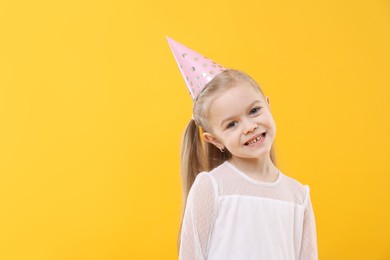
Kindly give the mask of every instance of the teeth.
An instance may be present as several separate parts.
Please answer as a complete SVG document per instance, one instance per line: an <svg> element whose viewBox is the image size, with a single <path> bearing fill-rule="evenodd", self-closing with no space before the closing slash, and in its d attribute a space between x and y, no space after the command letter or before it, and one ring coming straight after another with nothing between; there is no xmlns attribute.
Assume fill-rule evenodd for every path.
<svg viewBox="0 0 390 260"><path fill-rule="evenodd" d="M262 135L260 136L255 139L246 143L250 144L248 145L253 144L259 141L264 137Z"/></svg>

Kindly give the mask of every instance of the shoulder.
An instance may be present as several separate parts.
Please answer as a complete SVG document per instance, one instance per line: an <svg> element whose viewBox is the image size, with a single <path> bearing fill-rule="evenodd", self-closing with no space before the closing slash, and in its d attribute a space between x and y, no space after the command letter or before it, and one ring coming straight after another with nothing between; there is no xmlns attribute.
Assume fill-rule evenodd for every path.
<svg viewBox="0 0 390 260"><path fill-rule="evenodd" d="M217 186L216 182L212 176L211 177L211 172L209 172L203 171L205 172L201 172L196 176L193 184L190 191L191 193L206 194L217 194Z"/></svg>
<svg viewBox="0 0 390 260"><path fill-rule="evenodd" d="M282 173L285 181L292 189L303 192L305 191L306 187L308 187L308 185L305 185L303 184L299 181L295 179L294 178L284 174L285 173Z"/></svg>
<svg viewBox="0 0 390 260"><path fill-rule="evenodd" d="M208 172L201 172L196 176L194 181L189 191L186 203L186 207L189 210L201 211L213 209L217 207L218 198L218 194L217 187L213 179Z"/></svg>
<svg viewBox="0 0 390 260"><path fill-rule="evenodd" d="M212 190L215 195L218 196L219 184L218 186L219 181L219 177L227 170L224 170L225 165L223 162L222 164L216 167L210 171L205 171L201 172L197 175L191 188L191 190L195 190L192 192L209 192Z"/></svg>
<svg viewBox="0 0 390 260"><path fill-rule="evenodd" d="M309 185L305 184L303 184L297 180L293 178L282 173L283 175L284 181L288 188L296 199L297 200L298 200L300 204L306 205L307 202L310 197L310 189Z"/></svg>

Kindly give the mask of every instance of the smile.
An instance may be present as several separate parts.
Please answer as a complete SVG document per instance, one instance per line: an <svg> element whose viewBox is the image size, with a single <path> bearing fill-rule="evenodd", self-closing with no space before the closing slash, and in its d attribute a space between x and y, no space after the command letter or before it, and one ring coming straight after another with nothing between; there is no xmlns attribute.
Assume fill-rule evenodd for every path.
<svg viewBox="0 0 390 260"><path fill-rule="evenodd" d="M259 136L256 138L249 141L244 144L244 145L251 146L249 145L254 145L256 143L263 140L265 137L266 133L265 132L263 133Z"/></svg>

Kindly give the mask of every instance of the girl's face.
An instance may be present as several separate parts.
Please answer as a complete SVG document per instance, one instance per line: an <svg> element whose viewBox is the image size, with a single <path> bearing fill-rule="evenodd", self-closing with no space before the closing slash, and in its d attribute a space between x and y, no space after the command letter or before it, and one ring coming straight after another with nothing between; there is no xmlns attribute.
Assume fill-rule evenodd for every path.
<svg viewBox="0 0 390 260"><path fill-rule="evenodd" d="M231 152L232 156L236 159L254 159L269 155L272 144L276 134L276 126L270 111L269 98L265 99L259 90L256 89L247 82L241 82L229 89L213 100L209 106L208 121L208 125L211 129L203 134L205 141L213 144L220 149L225 148Z"/></svg>

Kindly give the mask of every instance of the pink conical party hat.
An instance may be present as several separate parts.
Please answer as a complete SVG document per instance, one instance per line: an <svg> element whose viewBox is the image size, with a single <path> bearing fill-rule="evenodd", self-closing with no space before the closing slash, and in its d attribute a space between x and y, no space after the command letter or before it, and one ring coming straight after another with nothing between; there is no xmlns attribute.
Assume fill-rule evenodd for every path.
<svg viewBox="0 0 390 260"><path fill-rule="evenodd" d="M173 54L188 88L193 99L195 99L209 81L226 69L226 68L202 55L177 42L173 40L168 37L166 37Z"/></svg>

